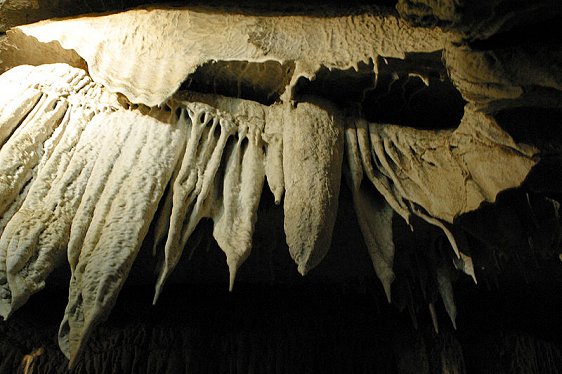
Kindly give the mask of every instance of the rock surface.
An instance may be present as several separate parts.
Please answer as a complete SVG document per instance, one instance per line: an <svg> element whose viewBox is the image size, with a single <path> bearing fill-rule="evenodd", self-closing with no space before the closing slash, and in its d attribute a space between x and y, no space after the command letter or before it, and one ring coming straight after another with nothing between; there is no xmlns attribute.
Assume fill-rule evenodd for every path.
<svg viewBox="0 0 562 374"><path fill-rule="evenodd" d="M348 282L372 273L368 281L399 309L408 311L414 326L430 326L441 339L440 372L464 372L463 350L449 337L446 313L455 328L463 320L462 292L471 289L461 271L484 284L496 283L500 277L550 284L557 279L561 241L559 169L562 149L559 122L562 107L559 41L547 35L559 12L546 2L507 5L503 2L398 1L398 14L383 6L324 6L309 12L313 5L246 7L155 7L42 22L13 28L0 43L0 156L0 313L15 319L30 296L66 273L70 277L69 300L59 333L59 346L76 369L84 369L81 358L92 364L89 342L106 320L126 282L156 286L155 300L176 289L175 283L229 283L231 292L236 277L244 282ZM400 370L433 367L423 345L432 343L402 331L393 343L401 355L395 366ZM55 4L1 2L0 17L35 7L37 19L67 3ZM29 369L45 351L33 348L21 364ZM109 2L104 10L119 10L127 4ZM539 33L535 37L521 32L524 25ZM540 366L520 365L532 373ZM305 280L296 280L297 271L306 275ZM251 270L262 275L253 280ZM159 270L158 280L149 275Z"/></svg>
<svg viewBox="0 0 562 374"><path fill-rule="evenodd" d="M346 69L379 56L403 58L407 52L430 52L443 48L447 35L435 29L414 31L392 15L383 16L368 12L347 16L327 16L322 18L302 16L272 18L234 14L214 14L195 9L148 8L109 15L86 17L57 21L44 21L36 24L18 27L9 38L13 37L12 43L32 42L26 39L30 37L41 43L58 42L64 49L76 51L87 62L91 76L111 91L123 93L132 102L150 106L162 104L179 88L180 84L200 66L209 61L240 61L255 62L276 61L280 63L292 62L296 65L289 84L290 90L301 76L311 80L322 66L331 69ZM136 57L124 63L120 57L124 55ZM157 60L158 69L148 68ZM153 33L154 27L161 32Z"/></svg>

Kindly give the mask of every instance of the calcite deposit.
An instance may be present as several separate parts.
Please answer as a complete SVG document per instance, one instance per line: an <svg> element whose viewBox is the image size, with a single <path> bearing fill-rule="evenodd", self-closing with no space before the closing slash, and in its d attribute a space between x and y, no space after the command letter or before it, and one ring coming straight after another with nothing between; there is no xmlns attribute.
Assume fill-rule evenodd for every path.
<svg viewBox="0 0 562 374"><path fill-rule="evenodd" d="M321 66L331 69L347 69L380 56L402 58L409 52L429 52L441 49L447 36L436 29L414 31L394 16L365 12L356 15L319 18L302 16L272 18L229 14L214 14L201 9L148 8L105 16L83 17L59 21L46 21L16 28L10 35L15 43L27 43L30 37L41 43L59 42L63 49L74 51L87 62L90 75L112 91L123 93L133 102L154 106L162 103L178 90L180 84L200 66L209 61L239 61L263 63L269 61L292 62L296 65L288 88L290 92L300 77L313 78ZM123 63L122 56L136 56ZM158 60L158 69L148 68ZM4 57L9 64L13 63L10 57Z"/></svg>
<svg viewBox="0 0 562 374"><path fill-rule="evenodd" d="M107 319L143 245L152 246L153 254L161 258L154 293L155 304L185 252L191 251L193 236L203 220L212 221L212 236L224 254L232 292L237 272L251 254L264 193L283 208L283 225L288 251L301 276L321 266L331 247L342 188L349 189L356 218L376 274L390 303L404 291L403 283L393 286L400 270L394 263L402 248L395 239L397 219L413 230L418 219L436 228L448 242L430 267L442 305L430 296L425 299L436 332L439 328L437 308L444 308L455 327L457 314L452 283L459 269L477 281L477 268L461 224L463 217L495 203L502 192L522 187L544 157L540 144L511 135L497 113L515 108L562 109L559 46L555 49L511 46L497 50L479 50L464 42L473 32L456 29L455 7L443 13L433 5L400 0L398 10L410 23L384 7L364 6L345 14L327 11L321 14L276 16L238 12L217 12L204 7L153 7L43 21L10 29L0 45L0 188L0 315L6 320L46 285L50 273L63 267L70 270L68 302L58 334L59 347L74 367L80 360L96 327ZM392 94L399 84L403 109L435 84L443 91L457 95L463 109L454 127L390 123L370 114L372 92L383 91L376 100ZM486 37L503 27L500 21L483 20L479 36ZM237 85L238 97L227 96L223 86ZM559 220L559 204L552 200L550 215ZM548 158L559 157L560 148L550 147ZM398 70L393 68L398 60L405 60ZM434 59L441 53L442 65Z"/></svg>

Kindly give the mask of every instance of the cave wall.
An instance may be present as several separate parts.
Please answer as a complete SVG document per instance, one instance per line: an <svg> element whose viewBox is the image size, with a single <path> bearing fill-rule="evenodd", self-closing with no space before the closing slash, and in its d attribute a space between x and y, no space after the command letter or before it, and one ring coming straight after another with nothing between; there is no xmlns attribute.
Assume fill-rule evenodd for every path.
<svg viewBox="0 0 562 374"><path fill-rule="evenodd" d="M253 147L265 157L265 169L243 169L251 160L238 163L256 187L251 194L235 196L243 201L232 211L252 222L250 236L231 245L233 220L223 224L224 236L217 213L204 207L180 229L190 231L190 239L177 239L175 259L150 253L165 239L166 193L178 154L171 142L161 147L167 167L155 166L157 196L146 207L157 219L147 218L125 261L127 270L108 275L95 269L82 281L88 286L73 285L78 254L89 244L74 240L74 254L56 266L53 260L17 302L8 302L0 328L0 372L67 372L68 360L58 349L58 322L63 314L72 321L72 312L63 311L67 296L78 300L89 286L108 300L96 310L95 328L69 327L74 372L336 372L441 373L488 372L552 373L562 370L562 345L557 317L562 304L558 289L562 279L560 201L562 82L560 43L555 36L562 9L552 2L495 2L421 1L330 3L256 2L176 3L171 7L129 1L81 2L4 1L0 3L0 60L1 72L29 63L27 79L8 80L14 90L2 92L3 117L19 91L39 87L43 94L63 95L73 105L87 105L119 115L163 121L198 123L197 109L211 117L199 121L204 127L220 121L222 132L232 131L242 153ZM20 213L20 223L4 227L7 215L2 213L3 247L32 220ZM98 263L104 268L114 242L108 239ZM153 13L164 20L177 17L175 26L154 23ZM151 125L143 125L130 134L154 134ZM216 171L225 181L235 162ZM3 196L21 196L12 184L3 191ZM59 70L74 77L59 87ZM161 298L150 307L154 283ZM49 18L71 16L67 19L24 25ZM71 85L88 79L87 91ZM53 63L67 63L73 68L45 67ZM135 34L148 38L146 44L135 42ZM290 152L273 154L280 143ZM324 40L322 29L338 31ZM85 17L74 16L101 11L110 13ZM225 184L217 202L229 195ZM21 243L36 233L19 234ZM365 152L365 133L373 149ZM8 130L2 142L19 133ZM123 12L141 4L150 8ZM162 44L167 53L152 54ZM111 27L124 29L118 38ZM155 27L163 33L151 40ZM168 272L156 273L163 262ZM373 172L365 166L372 156ZM2 176L12 176L6 167Z"/></svg>

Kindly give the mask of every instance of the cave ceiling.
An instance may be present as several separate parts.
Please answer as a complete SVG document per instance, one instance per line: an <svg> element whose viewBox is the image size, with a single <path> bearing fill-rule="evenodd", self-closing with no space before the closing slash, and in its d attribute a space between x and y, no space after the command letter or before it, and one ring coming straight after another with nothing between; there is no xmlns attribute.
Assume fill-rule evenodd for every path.
<svg viewBox="0 0 562 374"><path fill-rule="evenodd" d="M438 307L451 319L446 322L457 328L454 283L476 288L480 282L530 277L559 284L562 264L560 205L562 194L562 44L556 35L562 18L562 7L550 1L354 1L343 5L335 1L202 2L80 1L0 0L0 315L8 322L51 281L68 288L68 301L58 333L58 345L73 367L88 350L88 339L108 317L126 281L153 286L155 305L168 284L201 284L218 281L235 293L237 283L292 283L298 274L320 283L343 282L371 273L383 299L415 317L422 305L429 313L435 330L439 331ZM206 245L222 253L221 265L207 274L208 264L187 265L196 249Z"/></svg>

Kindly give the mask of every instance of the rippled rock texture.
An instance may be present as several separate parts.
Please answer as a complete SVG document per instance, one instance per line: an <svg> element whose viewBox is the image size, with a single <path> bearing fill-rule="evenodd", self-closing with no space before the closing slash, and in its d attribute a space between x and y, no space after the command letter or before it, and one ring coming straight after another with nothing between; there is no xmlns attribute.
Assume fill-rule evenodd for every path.
<svg viewBox="0 0 562 374"><path fill-rule="evenodd" d="M468 317L478 300L494 293L510 295L505 303L482 300L482 304L509 313L508 300L521 300L508 290L514 286L538 290L536 309L544 309L546 299L559 306L561 297L552 291L562 281L560 212L562 144L561 45L551 38L520 37L523 24L546 36L559 10L543 1L532 9L521 3L500 14L503 2L463 4L399 1L394 10L389 4L287 4L156 5L124 11L130 4L109 2L100 6L109 13L74 16L88 10L78 2L63 12L61 4L1 2L0 19L8 25L20 24L23 16L39 19L59 15L73 16L13 27L0 42L0 295L5 341L13 339L13 325L34 323L27 316L39 291L68 289L68 305L55 297L49 309L59 314L58 345L68 362L44 338L53 332L53 319L44 320L46 330L31 338L34 352L6 347L6 368L18 365L26 372L74 369L89 372L125 371L211 371L322 372L342 364L340 371L463 372L476 369L536 372L560 368L560 342L538 325L542 315L549 324L555 320L547 311L530 313L538 334L514 332L508 323L500 344L519 353L497 366L477 366L484 353L476 348L478 338L463 331L487 316ZM129 305L140 313L134 328L127 319L111 320L110 313L131 288L140 298ZM193 308L210 311L207 301L219 309L201 329L201 316L191 313L182 291L200 288L216 296L195 295ZM195 335L207 333L211 350L222 353L204 360L191 348ZM277 319L271 331L255 312L239 313L253 299ZM338 296L349 309L336 322L315 294L327 288L325 307L335 312ZM282 288L275 311L263 306L265 286ZM143 355L153 345L174 347L168 359ZM336 349L341 355L326 353L329 339L361 340ZM175 300L187 319L169 316ZM353 318L355 314L375 334L369 338ZM310 329L295 324L299 305L303 305L302 317ZM153 289L153 312L146 302L147 289ZM258 318L256 334L246 319ZM332 365L318 357L323 354L334 356ZM233 293L216 292L217 283ZM286 323L288 330L279 335L280 324ZM238 326L232 331L220 319ZM330 336L320 344L317 334ZM160 316L171 325L154 321ZM349 324L351 333L339 329Z"/></svg>

